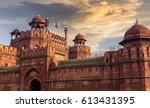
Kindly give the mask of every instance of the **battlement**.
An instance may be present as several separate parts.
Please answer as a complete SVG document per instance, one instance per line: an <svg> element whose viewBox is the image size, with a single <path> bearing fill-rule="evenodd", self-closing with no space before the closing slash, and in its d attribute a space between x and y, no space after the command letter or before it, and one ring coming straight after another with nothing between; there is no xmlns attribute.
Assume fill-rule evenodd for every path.
<svg viewBox="0 0 150 108"><path fill-rule="evenodd" d="M117 62L115 63L119 62L128 61L133 61L145 59L149 59L150 55L150 46L146 45L142 45L144 46L133 46L129 48L125 47L120 49L117 51L110 51L106 52L104 56L105 56L105 62L108 63L112 63Z"/></svg>
<svg viewBox="0 0 150 108"><path fill-rule="evenodd" d="M58 36L62 38L65 38L65 36L61 34L51 30L49 30L50 31L48 32L54 36Z"/></svg>
<svg viewBox="0 0 150 108"><path fill-rule="evenodd" d="M59 36L57 37L65 38L65 36L63 36L63 35L58 33L54 31L49 30L51 31L46 31L32 30L28 30L26 31L21 31L19 36L18 36L14 39L21 38L19 37L24 38L30 36L40 36L44 37L48 34L50 34L54 36Z"/></svg>
<svg viewBox="0 0 150 108"><path fill-rule="evenodd" d="M21 30L20 35L16 36L12 36L12 37L11 41L14 42L29 38L39 38L52 39L50 40L54 41L64 44L66 43L66 40L64 36L60 34L59 34L56 32L49 30L51 31L46 31L32 30L28 30L26 31L22 31Z"/></svg>
<svg viewBox="0 0 150 108"><path fill-rule="evenodd" d="M47 56L48 55L47 52L48 51L47 47L40 47L42 48L37 48L33 49L23 50L21 53L21 59L28 58L34 58L38 57Z"/></svg>
<svg viewBox="0 0 150 108"><path fill-rule="evenodd" d="M2 45L0 43L0 53L12 54L16 55L17 53L17 49L14 47Z"/></svg>
<svg viewBox="0 0 150 108"><path fill-rule="evenodd" d="M29 31L31 32L31 33L30 37L43 38L50 39L50 32L44 31L34 30Z"/></svg>
<svg viewBox="0 0 150 108"><path fill-rule="evenodd" d="M20 35L13 37L15 36L12 36L11 41L13 42L18 41L29 38L31 36L31 32L28 30L26 31L22 31L21 30Z"/></svg>
<svg viewBox="0 0 150 108"><path fill-rule="evenodd" d="M40 38L45 38L49 39L50 37L50 32L43 31L35 30L29 30L25 31L21 31L19 36L18 36L14 38L13 37L11 41L13 41L11 42L18 41L29 38L35 38L33 37Z"/></svg>
<svg viewBox="0 0 150 108"><path fill-rule="evenodd" d="M66 39L65 38L60 36L61 35L56 35L52 34L52 41L54 41L64 44L66 43Z"/></svg>
<svg viewBox="0 0 150 108"><path fill-rule="evenodd" d="M30 31L28 30L26 31L21 31L20 39L21 38L26 38L30 37L31 33L31 29Z"/></svg>

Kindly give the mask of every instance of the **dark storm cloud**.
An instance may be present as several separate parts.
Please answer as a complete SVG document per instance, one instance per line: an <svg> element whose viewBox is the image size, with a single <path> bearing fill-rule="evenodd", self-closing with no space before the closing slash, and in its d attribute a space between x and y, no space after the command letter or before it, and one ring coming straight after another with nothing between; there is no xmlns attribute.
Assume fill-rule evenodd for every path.
<svg viewBox="0 0 150 108"><path fill-rule="evenodd" d="M24 18L28 18L26 19L30 18L30 19L34 16L39 14L44 17L51 17L64 20L65 18L65 20L70 18L73 17L78 10L75 6L65 5L61 3L47 4L41 4L35 3L23 2L21 6L9 7L6 8L2 7L0 9L1 16L0 17L2 19L9 19Z"/></svg>
<svg viewBox="0 0 150 108"><path fill-rule="evenodd" d="M50 21L64 21L68 22L69 20L71 23L71 19L75 16L76 16L76 13L78 10L79 9L74 6L66 5L61 3L45 4L31 3L27 2L23 2L22 5L11 6L5 7L0 7L0 36L4 36L4 38L1 38L0 44L9 44L10 36L10 34L9 34L13 29L17 28L21 30L25 30L29 29L28 22L30 22L33 17L37 15L41 15L44 18L49 17L50 19Z"/></svg>

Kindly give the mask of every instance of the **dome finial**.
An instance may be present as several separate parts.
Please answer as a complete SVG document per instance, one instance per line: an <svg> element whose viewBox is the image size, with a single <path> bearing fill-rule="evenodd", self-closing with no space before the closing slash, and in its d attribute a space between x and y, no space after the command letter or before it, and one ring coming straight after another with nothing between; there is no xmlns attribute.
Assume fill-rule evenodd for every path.
<svg viewBox="0 0 150 108"><path fill-rule="evenodd" d="M135 25L138 25L139 23L137 17L136 20Z"/></svg>

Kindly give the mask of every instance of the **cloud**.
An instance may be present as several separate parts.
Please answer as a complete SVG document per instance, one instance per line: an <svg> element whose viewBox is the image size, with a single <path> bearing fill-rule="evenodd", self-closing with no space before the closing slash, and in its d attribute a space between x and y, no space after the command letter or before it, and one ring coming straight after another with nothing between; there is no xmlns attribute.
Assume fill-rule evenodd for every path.
<svg viewBox="0 0 150 108"><path fill-rule="evenodd" d="M89 45L96 45L93 47L97 46L97 45L93 43L97 43L101 41L106 38L123 36L124 33L123 30L126 30L127 26L129 28L133 22L130 22L134 20L135 16L139 15L138 14L137 9L141 7L143 2L141 1L143 0L113 0L113 3L112 0L100 0L92 3L88 0L83 1L79 0L74 3L80 10L76 13L77 18L76 16L72 22L71 21L73 28L74 28L82 33L86 35L86 36L90 42ZM90 32L95 35L89 35L89 31ZM95 47L94 49L96 49ZM123 25L125 26L122 26Z"/></svg>
<svg viewBox="0 0 150 108"><path fill-rule="evenodd" d="M0 44L7 45L8 45L8 44L10 41L9 36L4 35L7 34L8 30L7 32L7 29L1 26L0 27ZM1 23L0 22L0 24L1 24Z"/></svg>
<svg viewBox="0 0 150 108"><path fill-rule="evenodd" d="M63 22L65 22L69 27L69 40L71 41L74 37L74 36L80 32L80 33L84 35L87 40L87 44L92 46L96 51L96 47L99 46L99 42L101 42L105 39L112 37L113 38L123 36L126 30L133 24L138 14L141 19L144 17L139 15L139 12L146 16L149 12L144 10L140 8L145 2L149 3L149 1L147 0L94 0L16 0L14 1L10 0L6 0L1 2L0 7L0 14L1 12L0 20L5 20L7 26L8 25L9 25L7 21L11 22L11 24L15 26L17 25L13 22L18 22L17 26L22 28L22 26L28 26L27 24L33 17L34 16L39 14L45 18L46 17L50 17L50 20L57 20ZM144 18L145 23L149 21L149 19ZM149 9L147 5L146 7Z"/></svg>
<svg viewBox="0 0 150 108"><path fill-rule="evenodd" d="M74 3L71 1L70 3L70 0L2 0L4 1L0 1L0 7L9 7L22 6L24 5L24 2L33 3L44 4L45 5L50 4L61 3L66 4L70 4Z"/></svg>
<svg viewBox="0 0 150 108"><path fill-rule="evenodd" d="M84 29L86 27L91 27L95 25L101 25L101 22L111 22L112 20L113 19L117 19L115 20L127 18L137 15L136 9L140 7L142 3L140 0L127 0L123 2L120 0L120 2L114 2L117 0L113 0L113 2L110 2L110 0L102 1L98 1L100 2L95 4L91 4L90 5L89 0L82 1L82 3L80 0L77 2L78 4L79 5L75 4L76 5L82 9L77 13L79 14L79 18L75 20L74 20L73 24L74 23L73 27L75 27L77 29ZM76 23L77 22L79 23Z"/></svg>
<svg viewBox="0 0 150 108"><path fill-rule="evenodd" d="M74 6L70 5L66 5L62 3L58 3L44 4L27 2L19 2L18 4L17 0L15 1L17 5L15 6L4 7L0 7L0 14L1 12L0 21L0 27L1 35L2 35L6 37L9 39L7 41L9 45L9 40L11 40L8 37L11 35L9 34L13 29L17 28L21 30L25 30L30 29L29 25L28 24L32 19L33 17L37 15L41 15L44 18L49 17L51 22L50 25L50 29L57 31L60 31L56 29L54 29L52 22L57 20L62 22L67 23L69 19L70 20L73 18L71 18L77 10L79 9ZM69 32L69 34L71 30L72 32L70 33L74 33L74 29L73 28L72 29L70 24L66 24L70 26ZM6 0L5 3L5 4L10 5L9 3L7 4L8 1ZM63 30L61 30L61 33L63 33ZM6 31L2 33L2 31ZM4 43L2 42L0 42L0 43ZM0 41L2 41L1 39Z"/></svg>

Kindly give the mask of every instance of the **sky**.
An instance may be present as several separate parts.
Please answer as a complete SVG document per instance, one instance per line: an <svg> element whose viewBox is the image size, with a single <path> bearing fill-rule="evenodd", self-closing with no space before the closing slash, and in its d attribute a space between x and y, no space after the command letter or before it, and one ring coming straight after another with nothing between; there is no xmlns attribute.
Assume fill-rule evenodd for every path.
<svg viewBox="0 0 150 108"><path fill-rule="evenodd" d="M68 40L70 45L74 45L72 41L77 34L80 33L84 35L87 41L86 44L92 47L92 52L109 50L110 47L118 45L119 42L123 40L124 35L127 30L135 23L136 19L138 19L139 23L149 28L150 26L149 21L150 23L150 17L149 19L150 14L149 9L150 11L150 0L0 0L0 44L9 45L10 41L10 32L17 28L24 31L26 30L30 30L30 26L28 24L32 19L35 15L40 15L44 18L49 18L50 22L49 29L58 33L63 34L63 27L66 26L69 28L68 34ZM60 22L60 27L56 28L52 24L56 21Z"/></svg>

